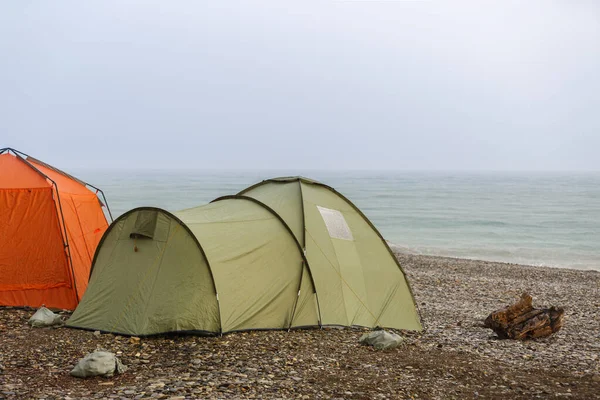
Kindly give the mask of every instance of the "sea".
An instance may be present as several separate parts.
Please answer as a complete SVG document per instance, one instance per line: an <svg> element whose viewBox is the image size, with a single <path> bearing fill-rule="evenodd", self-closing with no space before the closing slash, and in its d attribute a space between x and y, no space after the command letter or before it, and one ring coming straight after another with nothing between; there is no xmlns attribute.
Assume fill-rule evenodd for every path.
<svg viewBox="0 0 600 400"><path fill-rule="evenodd" d="M386 239L402 250L411 253L505 262L541 266L600 270L600 172L580 173L501 173L361 171L232 171L104 169L100 170L83 169L74 171L78 177L101 188L105 194L114 218L132 208L143 206L154 206L174 211L205 204L218 197L236 193L250 185L272 177L301 175L327 184L342 193L364 212Z"/></svg>

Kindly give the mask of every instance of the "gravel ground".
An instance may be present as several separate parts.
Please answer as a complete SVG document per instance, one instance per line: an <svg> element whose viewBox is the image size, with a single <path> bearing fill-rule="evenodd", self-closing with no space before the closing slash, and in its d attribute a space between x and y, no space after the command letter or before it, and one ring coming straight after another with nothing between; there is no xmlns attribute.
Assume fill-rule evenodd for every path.
<svg viewBox="0 0 600 400"><path fill-rule="evenodd" d="M235 333L219 337L172 336L140 339L62 328L31 329L25 324L34 310L5 308L0 310L0 398L277 398L370 399L559 398L600 399L600 273L434 257L399 254L399 258L408 275L427 329L423 334L401 333L407 338L400 348L382 352L358 344L361 329L334 329ZM483 320L490 312L517 300L524 290L534 296L534 306L561 306L565 308L565 325L561 331L549 338L522 342L497 340L492 331L483 327ZM125 374L112 378L76 379L68 374L79 358L98 347L115 352L129 368Z"/></svg>

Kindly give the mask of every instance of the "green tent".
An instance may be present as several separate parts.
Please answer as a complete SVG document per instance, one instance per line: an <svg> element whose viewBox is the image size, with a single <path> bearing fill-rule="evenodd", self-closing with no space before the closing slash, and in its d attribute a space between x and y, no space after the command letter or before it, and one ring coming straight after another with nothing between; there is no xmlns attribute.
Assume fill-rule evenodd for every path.
<svg viewBox="0 0 600 400"><path fill-rule="evenodd" d="M72 327L134 335L149 335L170 332L220 333L252 329L281 329L328 325L380 327L421 330L421 323L406 277L386 243L367 218L347 199L328 186L303 178L279 178L261 182L234 196L221 197L210 204L174 213L155 208L137 208L126 213L113 222L102 239L95 254L88 289L67 325Z"/></svg>

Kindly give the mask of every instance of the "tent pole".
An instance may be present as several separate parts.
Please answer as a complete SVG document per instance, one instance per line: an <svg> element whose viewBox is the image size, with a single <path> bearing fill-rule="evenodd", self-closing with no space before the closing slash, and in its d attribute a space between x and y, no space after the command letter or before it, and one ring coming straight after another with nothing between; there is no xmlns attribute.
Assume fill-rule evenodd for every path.
<svg viewBox="0 0 600 400"><path fill-rule="evenodd" d="M51 168L56 171L71 178L79 181L95 189L101 193L108 211L112 222L114 220L112 214L105 196L102 190L95 186L71 175L64 172L54 167ZM12 151L17 155L17 153L27 158L34 158L29 155L20 151L10 148L7 148L0 150L0 153L5 150ZM29 162L27 163L37 171L41 173L38 169L34 167ZM43 173L43 175L47 178Z"/></svg>
<svg viewBox="0 0 600 400"><path fill-rule="evenodd" d="M86 182L86 185L89 186L94 189L101 194L109 214L112 223L114 220L112 213L109 206L104 193L101 189L93 185Z"/></svg>

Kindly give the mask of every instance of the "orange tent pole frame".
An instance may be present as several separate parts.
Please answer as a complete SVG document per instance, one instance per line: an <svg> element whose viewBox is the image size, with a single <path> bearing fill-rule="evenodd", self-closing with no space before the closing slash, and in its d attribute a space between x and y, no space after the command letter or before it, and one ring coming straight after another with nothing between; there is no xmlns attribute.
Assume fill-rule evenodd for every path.
<svg viewBox="0 0 600 400"><path fill-rule="evenodd" d="M96 190L96 194L100 193L102 195L103 203L101 204L105 205L108 212L110 218L110 222L114 222L114 219L105 195L103 191L99 188L87 182L81 180L75 177L41 161L34 158L29 155L15 149L9 147L0 149L0 154L7 152L11 152L18 156L19 154L27 158L20 157L24 161L31 167L43 176L48 179L54 183L53 181L27 161L27 159L32 159L50 169L76 181L77 181L85 186L88 186Z"/></svg>

